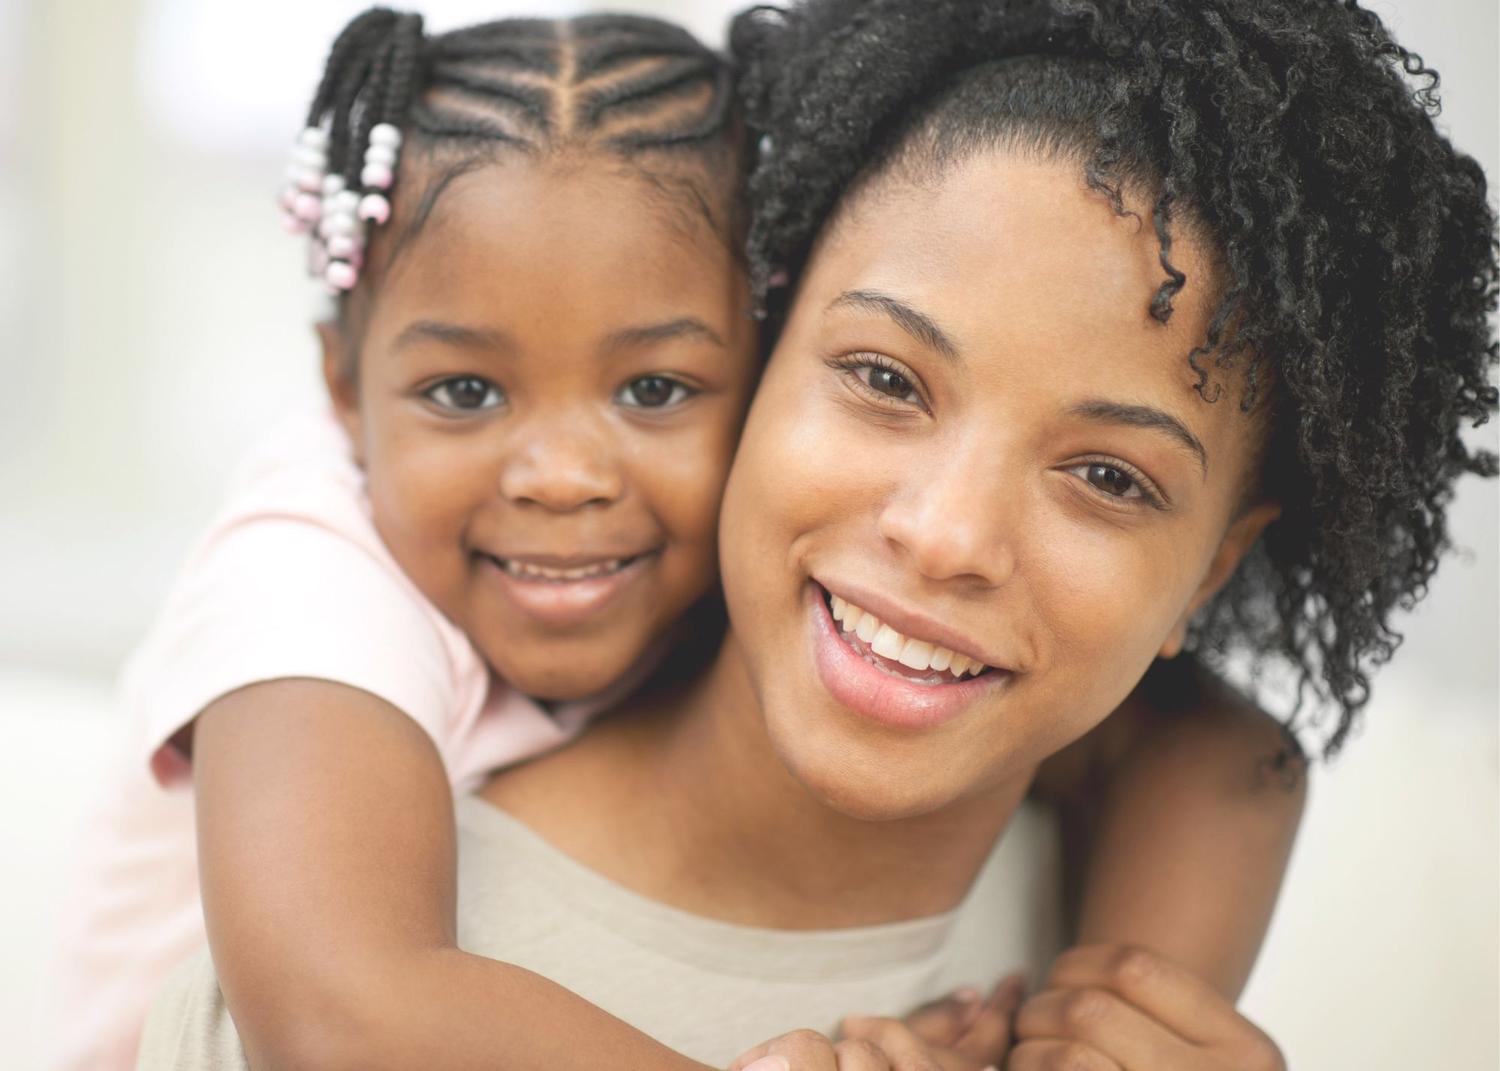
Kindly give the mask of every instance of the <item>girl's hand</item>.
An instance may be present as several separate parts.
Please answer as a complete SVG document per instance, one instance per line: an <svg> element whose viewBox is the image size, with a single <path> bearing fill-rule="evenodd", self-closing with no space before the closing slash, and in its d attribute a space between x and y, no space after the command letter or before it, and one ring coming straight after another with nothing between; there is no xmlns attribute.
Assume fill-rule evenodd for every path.
<svg viewBox="0 0 1500 1071"><path fill-rule="evenodd" d="M980 1068L1000 1067L1011 1047L1014 1018L1024 996L1025 986L1023 976L1013 975L1001 980L986 999L976 990L960 991L951 996L924 1006L905 1017L904 1023L931 1047ZM850 1035L850 1019L844 1025L846 1035ZM956 1068L962 1065L945 1062L943 1066Z"/></svg>
<svg viewBox="0 0 1500 1071"><path fill-rule="evenodd" d="M905 1036L897 1037L894 1032L886 1039L893 1043L889 1049L869 1040L849 1038L836 1042L813 1030L798 1030L778 1037L745 1053L734 1062L729 1071L948 1071L934 1057L925 1043L907 1028L893 1020L880 1020L900 1027Z"/></svg>
<svg viewBox="0 0 1500 1071"><path fill-rule="evenodd" d="M1010 1047L1012 1021L1025 989L1020 976L1010 976L997 985L988 998L962 992L924 1006L902 1020L879 1017L847 1017L841 1024L843 1039L836 1042L812 1030L797 1030L754 1048L737 1059L729 1071L992 1071L999 1067Z"/></svg>
<svg viewBox="0 0 1500 1071"><path fill-rule="evenodd" d="M1074 1071L1286 1071L1285 1061L1274 1042L1233 1008L1216 990L1187 971L1141 949L1111 945L1072 948L1057 959L1044 989L1022 1006L1015 1024L1018 1043L1006 1065L1008 1071L1041 1071L1064 1068Z"/></svg>

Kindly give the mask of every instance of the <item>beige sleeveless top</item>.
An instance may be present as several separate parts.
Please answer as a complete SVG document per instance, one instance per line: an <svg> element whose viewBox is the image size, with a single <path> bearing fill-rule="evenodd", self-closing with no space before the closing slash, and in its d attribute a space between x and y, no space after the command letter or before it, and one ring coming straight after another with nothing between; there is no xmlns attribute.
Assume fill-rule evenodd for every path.
<svg viewBox="0 0 1500 1071"><path fill-rule="evenodd" d="M460 947L546 976L688 1057L723 1068L749 1047L803 1026L829 1033L845 1015L901 1015L964 984L986 987L1014 969L1037 971L1056 950L1059 931L1057 836L1048 812L1023 804L958 908L942 915L877 926L817 931L782 931L734 925L693 915L634 894L560 852L514 818L475 796L457 800L459 839L458 935ZM138 1068L224 1070L248 1067L205 953L184 965L158 997L144 1034Z"/></svg>

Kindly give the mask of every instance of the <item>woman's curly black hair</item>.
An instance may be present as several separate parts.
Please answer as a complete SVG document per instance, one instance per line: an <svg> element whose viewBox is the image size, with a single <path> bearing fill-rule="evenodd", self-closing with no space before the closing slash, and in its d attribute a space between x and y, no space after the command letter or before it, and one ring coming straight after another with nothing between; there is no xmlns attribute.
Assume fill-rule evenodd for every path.
<svg viewBox="0 0 1500 1071"><path fill-rule="evenodd" d="M1375 15L1345 0L807 0L741 14L730 32L749 124L763 152L750 180L749 266L762 304L782 271L794 283L820 231L852 187L921 140L937 160L980 126L1003 126L1016 108L1029 138L1080 158L1087 181L1123 211L1122 186L1149 190L1164 277L1149 311L1164 322L1185 278L1170 260L1173 218L1204 226L1221 259L1222 297L1202 346L1189 356L1207 401L1219 395L1218 370L1238 367L1247 411L1263 389L1271 417L1262 489L1284 512L1194 627L1194 647L1212 659L1247 653L1258 667L1282 657L1299 673L1291 729L1313 708L1339 715L1322 740L1324 755L1336 753L1369 697L1369 676L1400 644L1390 618L1421 598L1449 541L1445 515L1458 475L1495 475L1496 457L1466 445L1462 427L1484 423L1495 407L1496 230L1482 169L1435 130L1438 75L1393 40ZM1028 84L1049 82L1041 100Z"/></svg>

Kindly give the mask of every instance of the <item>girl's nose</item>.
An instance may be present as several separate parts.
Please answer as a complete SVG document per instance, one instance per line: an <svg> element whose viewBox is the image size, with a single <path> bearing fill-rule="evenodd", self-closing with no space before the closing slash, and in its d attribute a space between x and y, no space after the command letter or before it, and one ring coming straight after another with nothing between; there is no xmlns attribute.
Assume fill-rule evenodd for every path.
<svg viewBox="0 0 1500 1071"><path fill-rule="evenodd" d="M1015 572L1014 528L1016 509L1009 507L993 461L949 456L930 466L924 466L894 489L881 510L877 522L879 534L897 549L923 577L940 581L965 578L994 587L1003 583Z"/></svg>
<svg viewBox="0 0 1500 1071"><path fill-rule="evenodd" d="M623 492L623 477L608 437L581 426L556 426L525 433L525 441L504 465L500 480L500 493L513 503L540 507L553 512L570 512L590 506L606 505L618 499Z"/></svg>

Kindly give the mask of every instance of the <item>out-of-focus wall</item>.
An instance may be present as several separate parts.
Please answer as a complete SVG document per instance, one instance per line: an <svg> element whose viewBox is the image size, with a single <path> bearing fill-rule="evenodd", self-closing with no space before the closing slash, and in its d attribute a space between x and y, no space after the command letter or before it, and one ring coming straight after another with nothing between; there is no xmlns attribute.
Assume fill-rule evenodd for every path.
<svg viewBox="0 0 1500 1071"><path fill-rule="evenodd" d="M302 246L280 233L272 203L284 156L332 33L363 4L330 0L0 0L0 840L25 847L19 871L32 876L0 891L0 948L31 950L56 883L54 868L87 764L68 766L95 719L106 734L104 689L147 620L240 451L279 412L319 396L310 324L324 301L302 274ZM1368 729L1318 781L1281 912L1244 1006L1285 1043L1296 1068L1495 1067L1499 977L1496 693L1500 693L1496 487L1469 482L1453 508L1453 537L1468 553L1449 562L1408 628L1410 640L1378 682ZM1500 25L1494 0L1383 0L1372 5L1444 74L1445 120L1459 144L1500 178ZM555 0L437 0L422 5L437 30L506 13L563 14L592 6ZM0 1064L26 1067L24 1044L9 1038L24 1021L29 975L0 956ZM733 4L718 0L623 0L608 7L659 13L715 38ZM1496 447L1493 425L1475 439Z"/></svg>

